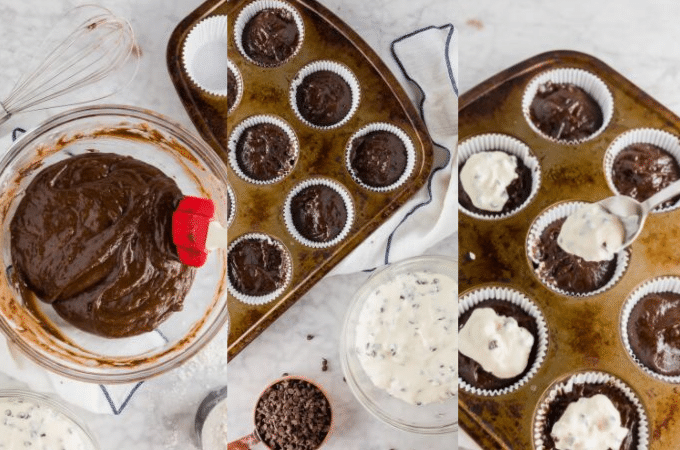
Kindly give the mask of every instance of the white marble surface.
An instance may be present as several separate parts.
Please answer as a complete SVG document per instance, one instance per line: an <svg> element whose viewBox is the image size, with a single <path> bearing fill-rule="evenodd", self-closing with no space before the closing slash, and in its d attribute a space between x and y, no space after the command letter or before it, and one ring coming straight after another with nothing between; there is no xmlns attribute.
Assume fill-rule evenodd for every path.
<svg viewBox="0 0 680 450"><path fill-rule="evenodd" d="M459 53L460 92L463 93L489 77L527 58L546 51L560 49L576 50L591 54L601 59L674 112L680 116L680 51L680 27L676 24L680 13L680 3L673 0L655 0L647 2L632 0L582 0L558 1L518 0L510 2L487 0L466 1L454 0L452 8L455 13L454 23L459 27L460 38ZM461 445L478 448L461 434Z"/></svg>
<svg viewBox="0 0 680 450"><path fill-rule="evenodd" d="M231 437L252 431L252 406L261 389L284 372L308 375L326 386L335 405L338 416L337 426L327 449L403 450L416 449L448 450L456 447L452 435L429 438L411 435L388 427L362 410L343 382L338 356L338 343L342 316L352 294L368 275L362 273L324 279L229 365L229 424ZM182 367L143 383L121 415L107 416L78 411L96 435L103 450L179 449L188 450L196 447L193 432L193 418L199 402L208 391L227 382L226 333L221 333L198 355ZM171 32L183 18L200 5L200 1L124 0L101 0L97 2L130 19L142 49L140 72L128 88L107 100L113 103L126 103L151 109L171 117L190 129L194 129L175 92L166 70L165 49ZM410 0L381 0L372 2L369 9L362 0L322 0L322 3L353 27L383 58L394 72L398 69L389 52L389 43L401 35L427 25L441 25L452 22L454 18L451 0L431 0L415 3ZM24 0L0 3L0 98L4 98L20 71L21 62L27 48L36 46L57 15L80 2L73 0ZM49 111L17 117L0 126L0 134L5 134L15 127L31 127L56 111ZM453 255L457 254L455 238L449 238L433 249L423 253ZM18 381L0 376L0 388L18 385ZM321 358L328 358L329 371L321 372ZM314 334L314 340L306 340L307 334Z"/></svg>

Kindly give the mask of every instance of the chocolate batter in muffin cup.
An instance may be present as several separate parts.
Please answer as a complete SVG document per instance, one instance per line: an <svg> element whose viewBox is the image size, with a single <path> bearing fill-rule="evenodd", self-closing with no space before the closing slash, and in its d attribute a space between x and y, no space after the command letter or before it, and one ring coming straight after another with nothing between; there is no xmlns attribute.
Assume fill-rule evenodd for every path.
<svg viewBox="0 0 680 450"><path fill-rule="evenodd" d="M507 386L495 389L490 389L474 386L462 377L459 365L458 387L472 394L483 396L499 396L515 391L526 384L536 373L544 361L548 345L548 333L546 323L543 315L534 302L521 292L517 290L505 287L490 286L478 289L469 292L459 299L458 312L458 318L462 317L466 312L479 306L483 307L491 300L498 302L506 302L514 307L518 307L524 313L534 319L535 329L531 330L534 340L527 366L523 372L516 377L507 380ZM490 378L493 374L483 372ZM459 323L459 332L463 324ZM479 345L488 345L485 341ZM498 379L500 383L503 379Z"/></svg>
<svg viewBox="0 0 680 450"><path fill-rule="evenodd" d="M227 202L228 202L227 209L227 226L230 226L235 216L236 210L236 200L234 192L231 185L227 184L227 195L228 193Z"/></svg>
<svg viewBox="0 0 680 450"><path fill-rule="evenodd" d="M479 220L498 220L514 215L526 207L535 197L539 190L541 182L541 173L540 164L527 145L513 137L501 134L484 134L467 139L459 145L458 156L458 170L459 174L466 162L472 155L484 152L501 151L515 156L527 169L522 169L518 163L518 169L523 170L524 175L520 175L508 186L513 192L507 191L510 197L508 201L518 204L506 211L506 207L500 211L484 211L478 208L474 211L462 204L460 200L463 190L459 176L459 209L464 213ZM526 176L531 176L530 186L526 186ZM527 197L522 201L514 201L513 197L520 199L523 195ZM528 187L529 192L525 193Z"/></svg>
<svg viewBox="0 0 680 450"><path fill-rule="evenodd" d="M280 181L292 171L297 161L299 153L299 142L292 128L284 121L277 117L269 115L256 115L246 119L234 128L228 140L228 156L229 164L239 177L252 183L261 185L274 183ZM243 148L246 143L251 152L245 153Z"/></svg>
<svg viewBox="0 0 680 450"><path fill-rule="evenodd" d="M330 179L322 178L314 178L303 182L295 186L286 197L284 209L284 221L289 232L296 240L307 246L315 248L326 248L337 244L345 238L351 229L354 219L354 208L351 195L341 184Z"/></svg>
<svg viewBox="0 0 680 450"><path fill-rule="evenodd" d="M274 300L287 288L292 276L292 260L289 252L281 242L265 234L259 233L249 233L239 237L231 243L228 249L228 263L227 286L230 293L239 300L249 305L261 305Z"/></svg>
<svg viewBox="0 0 680 450"><path fill-rule="evenodd" d="M622 309L620 328L624 346L632 358L645 372L659 380L670 383L680 383L680 335L677 330L680 319L680 278L668 276L652 279L639 286L628 298Z"/></svg>
<svg viewBox="0 0 680 450"><path fill-rule="evenodd" d="M555 205L547 209L535 219L529 230L526 245L528 261L537 277L545 286L557 293L572 297L583 297L592 296L603 292L614 286L620 279L628 266L629 258L629 251L624 249L617 253L612 261L596 262L588 262L574 255L570 255L559 248L556 242L559 229L551 241L554 245L549 256L555 256L556 250L567 255L571 264L567 264L563 258L558 259L554 264L542 254L541 238L545 230L558 221L563 221L571 214L588 203L583 202L564 202ZM578 288L564 289L557 285L557 280L552 276L556 274L570 277L563 284L571 283L572 287L580 286ZM584 274L593 277L597 274L596 279L589 279L585 276L580 276L575 272L576 268L582 269ZM595 267L599 262L601 266Z"/></svg>
<svg viewBox="0 0 680 450"><path fill-rule="evenodd" d="M301 49L304 38L304 23L299 13L293 6L286 2L277 0L262 0L252 2L243 8L236 19L234 27L235 42L238 50L248 61L259 66L268 68L281 66L291 60ZM253 38L253 42L248 42Z"/></svg>
<svg viewBox="0 0 680 450"><path fill-rule="evenodd" d="M242 76L236 65L230 60L227 61L228 71L228 92L227 96L228 102L228 114L232 113L236 106L238 105L242 98L244 89Z"/></svg>
<svg viewBox="0 0 680 450"><path fill-rule="evenodd" d="M185 71L193 83L207 93L221 97L228 96L228 72L232 71L234 77L240 80L240 74L233 68L227 57L228 39L227 22L227 16L219 15L206 18L194 26L187 36L182 51L182 63ZM239 92L243 89L239 85Z"/></svg>
<svg viewBox="0 0 680 450"><path fill-rule="evenodd" d="M384 192L398 188L411 176L415 163L415 152L413 143L407 134L401 129L389 123L376 122L364 126L349 139L346 149L346 166L351 176L358 184L367 189L379 192Z"/></svg>
<svg viewBox="0 0 680 450"><path fill-rule="evenodd" d="M522 112L528 124L535 132L549 140L564 144L575 144L595 138L607 127L612 117L614 108L613 98L609 89L600 78L584 70L575 68L561 68L545 72L532 79L527 86L522 99ZM541 130L532 117L531 108L533 102L542 87L546 86L546 83L561 84L569 84L581 89L599 105L601 116L601 125L597 128L595 121L587 120L591 115L586 112L579 120L579 124L580 136L575 138L568 136L564 138L553 137ZM582 108L574 108L569 114L581 114ZM597 111L593 111L595 116Z"/></svg>
<svg viewBox="0 0 680 450"><path fill-rule="evenodd" d="M649 197L680 177L680 141L677 136L663 130L647 128L640 128L627 131L617 137L607 149L604 159L604 166L607 183L612 191L616 194L628 195L642 201ZM631 179L626 183L617 180L615 171L617 158L624 149L628 149L635 144L641 146L638 152L653 158L654 151L661 151L669 154L657 155L659 158L642 161L630 161L629 170L639 169L650 172L649 176L643 178L643 173L636 175L627 174ZM676 209L680 206L680 199L676 198L676 202L670 201L659 206L653 210L654 213L670 211Z"/></svg>
<svg viewBox="0 0 680 450"><path fill-rule="evenodd" d="M290 104L298 118L308 126L321 130L327 130L342 126L351 118L358 108L360 100L360 86L356 77L348 67L340 63L328 60L319 60L305 65L295 76L292 81L289 96ZM337 82L333 90L327 89L318 90L317 98L313 98L314 103L308 106L308 111L301 111L298 102L298 98L309 81L315 77L330 77L332 82ZM317 86L322 83L327 84L327 80L317 80ZM327 101L332 97L333 103L327 106Z"/></svg>
<svg viewBox="0 0 680 450"><path fill-rule="evenodd" d="M620 399L615 402L621 402L634 418L632 425L632 445L625 446L625 450L647 450L649 446L649 434L647 414L638 396L630 387L617 377L603 372L580 372L570 376L565 380L556 382L544 395L537 408L533 424L533 438L535 450L551 450L556 447L547 438L550 434L555 421L560 418L551 418L551 407L555 405L556 401L564 396L575 395L579 391L585 388L597 389L599 387L606 394L607 390ZM593 393L584 397L592 397Z"/></svg>

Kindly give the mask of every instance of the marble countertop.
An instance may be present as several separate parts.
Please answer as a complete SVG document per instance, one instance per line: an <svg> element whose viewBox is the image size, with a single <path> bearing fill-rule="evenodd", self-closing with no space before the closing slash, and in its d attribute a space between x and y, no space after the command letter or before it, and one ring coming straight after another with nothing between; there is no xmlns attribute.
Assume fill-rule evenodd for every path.
<svg viewBox="0 0 680 450"><path fill-rule="evenodd" d="M360 273L326 278L317 285L229 364L229 433L232 438L252 432L252 407L259 393L268 383L285 372L304 375L318 381L328 390L336 409L337 420L333 436L325 449L399 450L419 449L446 450L455 448L455 435L427 438L395 430L372 417L357 403L342 379L338 350L342 318L352 294L369 275ZM142 383L121 415L111 416L78 411L97 437L103 450L194 449L196 445L193 429L194 415L201 400L211 390L227 382L226 329L194 358L180 368ZM133 82L123 91L107 99L106 103L124 103L147 108L168 116L192 130L193 126L178 97L167 73L165 58L166 45L175 26L194 9L200 5L200 1L122 0L99 0L98 3L129 19L136 33L142 52L139 72ZM390 42L404 34L428 25L438 26L453 22L453 9L449 0L428 0L415 3L410 0L375 0L368 9L362 0L320 0L323 4L351 26L371 45L406 85L390 53ZM0 80L0 98L4 98L19 75L29 49L35 47L58 15L81 2L74 0L24 0L0 4ZM6 134L15 127L29 128L56 112L52 110L15 117L0 127L0 134ZM423 254L457 255L456 237L450 237L432 249L424 249ZM0 375L0 388L18 386L22 383ZM328 371L321 370L322 357L328 360Z"/></svg>
<svg viewBox="0 0 680 450"><path fill-rule="evenodd" d="M546 51L562 49L577 50L590 54L602 60L678 115L680 115L680 51L676 45L680 40L680 29L677 25L677 19L680 15L680 4L671 0L656 0L648 2L609 0L598 1L584 0L560 1L519 0L511 2L501 2L490 0L465 1L455 0L452 6L455 15L454 22L458 27L460 38L459 52L460 92L463 93L496 73L530 57ZM460 447L479 448L460 432Z"/></svg>

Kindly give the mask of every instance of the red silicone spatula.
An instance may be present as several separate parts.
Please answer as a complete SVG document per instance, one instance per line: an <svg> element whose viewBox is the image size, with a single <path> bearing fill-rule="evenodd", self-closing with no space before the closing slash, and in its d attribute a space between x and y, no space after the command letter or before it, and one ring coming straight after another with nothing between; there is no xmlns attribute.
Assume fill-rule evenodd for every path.
<svg viewBox="0 0 680 450"><path fill-rule="evenodd" d="M210 250L217 248L227 248L227 230L214 220L215 207L212 200L196 197L187 196L182 199L173 215L172 226L173 241L177 248L179 258L182 263L192 266L199 267L205 264Z"/></svg>

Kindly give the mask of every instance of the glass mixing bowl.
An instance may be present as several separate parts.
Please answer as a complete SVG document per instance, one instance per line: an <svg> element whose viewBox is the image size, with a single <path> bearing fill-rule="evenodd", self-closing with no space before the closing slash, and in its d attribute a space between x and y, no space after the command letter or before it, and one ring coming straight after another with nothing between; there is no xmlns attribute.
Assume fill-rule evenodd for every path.
<svg viewBox="0 0 680 450"><path fill-rule="evenodd" d="M77 329L59 317L50 305L35 300L36 310L31 310L29 301L12 282L9 224L26 187L43 167L78 154L94 151L128 155L159 168L177 183L183 194L211 198L216 206L216 221L227 224L227 172L225 164L209 146L182 127L155 113L134 107L105 105L75 109L56 116L21 137L0 161L0 202L2 232L0 239L0 328L10 342L37 363L59 374L83 381L102 383L127 383L142 380L174 368L199 351L228 321L226 275L227 255L224 249L212 251L205 265L198 269L193 284L184 301L183 309L172 314L153 331L133 337L114 339L100 337Z"/></svg>
<svg viewBox="0 0 680 450"><path fill-rule="evenodd" d="M342 368L347 382L353 394L363 407L382 421L399 429L411 432L431 435L457 432L457 399L455 395L443 402L415 405L394 397L381 388L375 386L365 371L357 355L358 351L356 344L356 330L360 315L366 300L379 288L400 275L423 271L449 277L457 283L457 264L454 259L442 256L420 256L389 265L376 272L362 285L353 297L345 317L340 340L340 355ZM457 292L452 292L450 301L457 303Z"/></svg>

